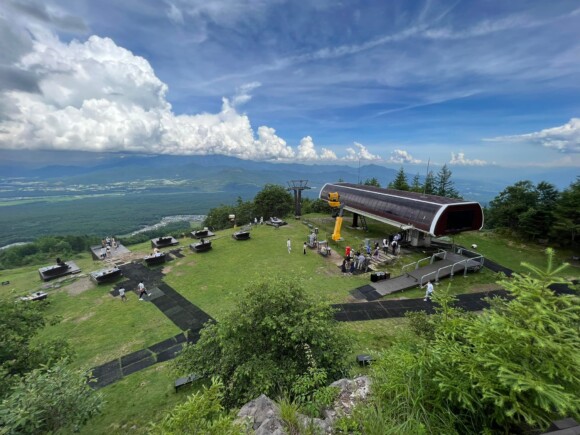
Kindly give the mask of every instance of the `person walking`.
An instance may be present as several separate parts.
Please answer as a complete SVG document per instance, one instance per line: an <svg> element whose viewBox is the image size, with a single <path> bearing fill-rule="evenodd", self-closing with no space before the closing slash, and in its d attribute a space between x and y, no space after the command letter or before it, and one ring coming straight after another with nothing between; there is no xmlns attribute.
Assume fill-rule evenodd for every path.
<svg viewBox="0 0 580 435"><path fill-rule="evenodd" d="M289 239L287 239L287 248L289 255L291 252L291 240Z"/></svg>
<svg viewBox="0 0 580 435"><path fill-rule="evenodd" d="M392 252L393 255L397 255L397 249L398 245L397 241L393 239L392 244L391 242Z"/></svg>
<svg viewBox="0 0 580 435"><path fill-rule="evenodd" d="M139 295L139 300L143 301L143 295L146 294L149 296L151 296L151 294L147 292L147 290L143 282L144 281L140 281L138 285Z"/></svg>
<svg viewBox="0 0 580 435"><path fill-rule="evenodd" d="M125 293L125 289L122 287L118 289L119 295L120 296L122 301L125 302L127 301L127 298Z"/></svg>
<svg viewBox="0 0 580 435"><path fill-rule="evenodd" d="M430 301L434 290L433 285L430 280L429 282L428 280L424 301Z"/></svg>

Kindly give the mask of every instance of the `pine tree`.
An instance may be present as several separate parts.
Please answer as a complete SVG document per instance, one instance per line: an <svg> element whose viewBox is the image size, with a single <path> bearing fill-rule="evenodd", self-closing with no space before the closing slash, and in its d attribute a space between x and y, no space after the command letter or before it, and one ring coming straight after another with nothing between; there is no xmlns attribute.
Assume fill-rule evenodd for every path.
<svg viewBox="0 0 580 435"><path fill-rule="evenodd" d="M376 177L371 177L373 178L367 179L365 180L364 185L372 186L377 187L381 187L379 182Z"/></svg>
<svg viewBox="0 0 580 435"><path fill-rule="evenodd" d="M401 167L397 174L395 178L388 186L389 188L399 190L405 191L409 191L409 186L405 172L403 167Z"/></svg>
<svg viewBox="0 0 580 435"><path fill-rule="evenodd" d="M557 202L554 211L554 224L552 230L552 235L565 243L575 243L580 233L580 177L568 187L563 191L560 198Z"/></svg>
<svg viewBox="0 0 580 435"><path fill-rule="evenodd" d="M435 177L432 171L429 171L426 177L423 187L422 191L426 194L436 194L435 185Z"/></svg>
<svg viewBox="0 0 580 435"><path fill-rule="evenodd" d="M458 192L454 187L451 177L452 173L445 164L440 170L437 175L435 179L435 194L439 196L462 199Z"/></svg>
<svg viewBox="0 0 580 435"><path fill-rule="evenodd" d="M422 192L422 188L420 182L420 177L418 173L414 176L412 183L410 187L410 191L414 192L418 192L418 193Z"/></svg>

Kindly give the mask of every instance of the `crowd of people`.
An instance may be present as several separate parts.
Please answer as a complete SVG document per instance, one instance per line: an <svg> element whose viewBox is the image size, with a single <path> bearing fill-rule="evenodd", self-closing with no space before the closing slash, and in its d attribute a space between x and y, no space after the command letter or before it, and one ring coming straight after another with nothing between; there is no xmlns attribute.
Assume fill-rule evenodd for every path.
<svg viewBox="0 0 580 435"><path fill-rule="evenodd" d="M111 237L107 236L106 238L102 239L101 244L101 248L100 255L101 259L110 258L112 257L113 250L116 250L118 247L118 243L113 235L113 237Z"/></svg>

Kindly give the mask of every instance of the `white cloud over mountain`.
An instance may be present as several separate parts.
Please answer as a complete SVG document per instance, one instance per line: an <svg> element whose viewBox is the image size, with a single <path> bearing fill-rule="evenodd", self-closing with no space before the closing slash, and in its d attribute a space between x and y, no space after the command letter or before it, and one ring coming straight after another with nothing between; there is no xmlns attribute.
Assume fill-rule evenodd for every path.
<svg viewBox="0 0 580 435"><path fill-rule="evenodd" d="M401 164L406 163L417 164L422 163L422 160L416 159L410 154L406 150L395 149L391 154L388 160L388 162Z"/></svg>
<svg viewBox="0 0 580 435"><path fill-rule="evenodd" d="M380 156L370 153L366 147L358 142L354 142L354 146L356 147L356 151L354 148L350 147L346 149L347 155L342 159L349 161L368 160L381 160Z"/></svg>
<svg viewBox="0 0 580 435"><path fill-rule="evenodd" d="M251 91L261 86L257 81L240 86L231 101L224 97L221 112L189 115L176 115L166 97L167 87L156 75L148 61L115 44L111 39L92 36L85 42L73 41L69 43L61 42L55 35L43 32L41 37L33 38L32 51L21 57L16 66L22 71L33 74L37 79L37 92L14 89L5 90L2 96L10 110L5 112L0 123L0 147L10 149L43 149L97 151L128 151L161 154L191 155L196 154L221 154L256 160L322 159L333 160L337 158L332 151L324 149L318 154L311 137L304 138L296 151L269 126L261 126L254 130L247 115L239 113L235 108L251 100ZM374 157L361 145L361 158L368 159Z"/></svg>
<svg viewBox="0 0 580 435"><path fill-rule="evenodd" d="M486 161L477 159L468 159L465 157L465 153L461 152L455 153L451 152L451 159L449 162L450 165L469 166L483 166L489 164Z"/></svg>
<svg viewBox="0 0 580 435"><path fill-rule="evenodd" d="M544 129L540 131L526 134L519 135L503 136L487 139L487 141L502 142L509 142L528 143L541 145L547 148L551 148L563 153L580 153L580 118L572 118L569 122L563 125L551 128Z"/></svg>

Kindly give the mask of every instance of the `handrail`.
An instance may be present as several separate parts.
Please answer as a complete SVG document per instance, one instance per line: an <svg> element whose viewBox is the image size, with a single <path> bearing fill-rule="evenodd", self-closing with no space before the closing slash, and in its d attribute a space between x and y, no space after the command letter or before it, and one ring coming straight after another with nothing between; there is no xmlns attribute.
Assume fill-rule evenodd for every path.
<svg viewBox="0 0 580 435"><path fill-rule="evenodd" d="M424 286L423 281L423 279L429 276L437 273L437 271L433 271L433 272L428 273L422 276L420 280L420 282L419 284L421 288Z"/></svg>
<svg viewBox="0 0 580 435"><path fill-rule="evenodd" d="M433 264L435 258L439 256L443 255L442 260L446 259L447 253L447 251L443 250L440 249L439 251L431 256L431 259L430 264Z"/></svg>
<svg viewBox="0 0 580 435"><path fill-rule="evenodd" d="M401 272L402 274L405 270L405 269L411 266L415 266L414 268L416 271L419 267L419 263L429 260L431 265L434 261L435 257L439 256L443 253L443 259L445 259L447 255L447 251L443 250L444 249L439 249L438 252L429 257L426 257L415 262L407 264L402 267Z"/></svg>
<svg viewBox="0 0 580 435"><path fill-rule="evenodd" d="M483 266L484 260L484 256L480 255L474 258L467 258L454 263L450 265L444 266L440 268L436 271L431 272L422 276L420 280L420 286L423 287L424 283L424 279L436 273L435 280L437 282L439 281L439 277L442 271L446 269L451 268L450 279L452 279L454 275L455 267L463 263L464 264L463 273L464 277L467 276L468 266L469 262L479 260L480 266Z"/></svg>

